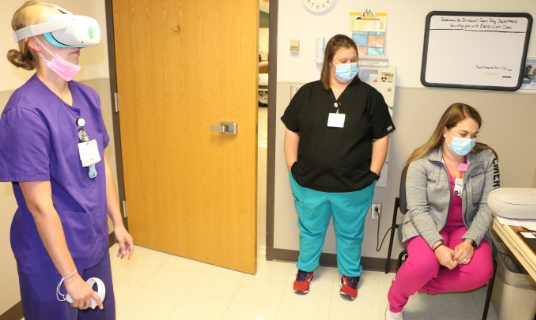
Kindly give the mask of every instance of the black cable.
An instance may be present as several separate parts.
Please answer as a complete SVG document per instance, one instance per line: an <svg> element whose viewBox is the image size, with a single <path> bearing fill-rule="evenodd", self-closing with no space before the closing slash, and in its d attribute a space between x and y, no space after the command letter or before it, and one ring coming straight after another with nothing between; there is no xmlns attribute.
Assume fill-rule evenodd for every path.
<svg viewBox="0 0 536 320"><path fill-rule="evenodd" d="M378 220L377 235L376 252L378 252L380 251L386 237L389 231L393 228L392 226L388 229L387 230L383 238L381 243L378 248L379 240L379 233L380 227L381 215L378 211L376 206L375 210L378 214Z"/></svg>

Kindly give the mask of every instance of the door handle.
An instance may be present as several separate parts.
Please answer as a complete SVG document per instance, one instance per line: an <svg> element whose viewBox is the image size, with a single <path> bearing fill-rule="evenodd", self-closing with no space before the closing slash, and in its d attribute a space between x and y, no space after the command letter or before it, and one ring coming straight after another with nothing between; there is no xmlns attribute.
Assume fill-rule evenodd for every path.
<svg viewBox="0 0 536 320"><path fill-rule="evenodd" d="M237 133L237 125L239 125L235 122L220 122L220 125L211 125L209 130L226 134L231 134L236 135Z"/></svg>

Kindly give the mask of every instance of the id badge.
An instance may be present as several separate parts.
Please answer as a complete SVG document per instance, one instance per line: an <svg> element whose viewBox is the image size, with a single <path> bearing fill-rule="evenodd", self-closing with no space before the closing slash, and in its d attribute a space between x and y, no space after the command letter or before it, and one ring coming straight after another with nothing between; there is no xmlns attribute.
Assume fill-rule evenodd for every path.
<svg viewBox="0 0 536 320"><path fill-rule="evenodd" d="M329 114L328 123L328 127L335 127L342 128L344 127L345 115L346 114L335 113L331 113Z"/></svg>
<svg viewBox="0 0 536 320"><path fill-rule="evenodd" d="M81 162L82 160L82 166L84 167L88 167L101 161L101 158L98 149L96 139L95 141L94 139L87 142L83 142L78 144L78 146Z"/></svg>
<svg viewBox="0 0 536 320"><path fill-rule="evenodd" d="M453 193L455 196L459 196L461 197L463 189L463 179L459 178L458 177L455 181L455 185Z"/></svg>

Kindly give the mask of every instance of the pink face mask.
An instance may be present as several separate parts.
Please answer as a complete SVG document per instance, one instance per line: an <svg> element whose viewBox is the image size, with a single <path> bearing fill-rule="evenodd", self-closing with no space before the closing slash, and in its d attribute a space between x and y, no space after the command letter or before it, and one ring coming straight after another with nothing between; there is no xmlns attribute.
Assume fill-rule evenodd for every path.
<svg viewBox="0 0 536 320"><path fill-rule="evenodd" d="M38 51L38 53L43 59L46 63L48 68L59 76L66 81L71 81L81 68L81 66L72 63L62 58L56 54L53 54L44 46L38 41L42 47L53 56L52 60L48 60L43 57Z"/></svg>

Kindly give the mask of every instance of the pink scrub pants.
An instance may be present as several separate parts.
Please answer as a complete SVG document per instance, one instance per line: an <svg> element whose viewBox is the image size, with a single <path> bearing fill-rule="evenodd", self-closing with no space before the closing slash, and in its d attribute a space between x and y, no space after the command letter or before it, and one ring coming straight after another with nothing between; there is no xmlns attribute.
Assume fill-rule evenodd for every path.
<svg viewBox="0 0 536 320"><path fill-rule="evenodd" d="M405 242L408 253L408 258L399 269L388 293L389 309L393 312L400 312L406 304L410 296L417 292L426 292L431 294L473 290L488 283L493 273L493 264L491 247L488 241L483 239L480 244L474 251L474 255L468 264L460 264L452 270L441 267L433 251L420 235ZM463 241L461 238L467 230L465 227L447 227L439 232L444 239L444 244L453 250L459 244Z"/></svg>

